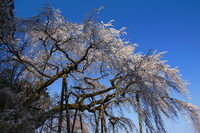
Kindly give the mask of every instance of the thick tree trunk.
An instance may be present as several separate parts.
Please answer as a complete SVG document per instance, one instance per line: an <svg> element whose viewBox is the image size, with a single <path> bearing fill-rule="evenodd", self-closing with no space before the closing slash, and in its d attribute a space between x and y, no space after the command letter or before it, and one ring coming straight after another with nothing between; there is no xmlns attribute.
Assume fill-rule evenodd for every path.
<svg viewBox="0 0 200 133"><path fill-rule="evenodd" d="M82 133L84 133L83 126L81 113L79 113L80 119L80 125Z"/></svg>
<svg viewBox="0 0 200 133"><path fill-rule="evenodd" d="M137 110L138 108L138 117L139 125L139 129L140 133L142 133L143 132L142 127L142 119L141 108L139 95L140 94L136 93L137 107L138 105Z"/></svg>
<svg viewBox="0 0 200 133"><path fill-rule="evenodd" d="M67 133L70 133L71 131L70 124L70 120L69 107L69 103L68 98L69 94L68 93L67 80L66 78L68 77L65 75L65 86L64 90L65 94L65 106L66 114L67 128Z"/></svg>
<svg viewBox="0 0 200 133"><path fill-rule="evenodd" d="M96 126L95 133L99 133L99 121L101 116L99 115L101 115L101 111L99 111L98 116L97 118L97 114L96 116L95 111L94 113Z"/></svg>
<svg viewBox="0 0 200 133"><path fill-rule="evenodd" d="M101 109L101 133L105 132L103 131L104 129L103 122L103 118L102 113L103 111Z"/></svg>
<svg viewBox="0 0 200 133"><path fill-rule="evenodd" d="M104 110L104 105L101 105L101 133L105 132L106 133L107 133L106 120L105 121Z"/></svg>
<svg viewBox="0 0 200 133"><path fill-rule="evenodd" d="M66 75L67 74L63 75L62 84L61 96L60 105L59 119L58 128L58 133L61 133L62 129L63 114L63 108L64 96L66 85Z"/></svg>
<svg viewBox="0 0 200 133"><path fill-rule="evenodd" d="M113 133L115 133L115 128L114 124L112 124L113 128Z"/></svg>
<svg viewBox="0 0 200 133"><path fill-rule="evenodd" d="M77 109L76 108L75 113L73 123L71 133L73 133L76 120L77 113Z"/></svg>

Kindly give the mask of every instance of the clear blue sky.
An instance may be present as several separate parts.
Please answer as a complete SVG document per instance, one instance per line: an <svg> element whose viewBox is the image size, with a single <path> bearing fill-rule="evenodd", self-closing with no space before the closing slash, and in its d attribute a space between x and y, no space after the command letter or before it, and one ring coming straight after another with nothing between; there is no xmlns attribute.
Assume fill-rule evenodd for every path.
<svg viewBox="0 0 200 133"><path fill-rule="evenodd" d="M112 19L116 20L114 21L115 28L127 27L127 31L128 35L125 37L131 42L139 44L138 52L146 52L150 49L161 51L169 51L164 57L164 59L169 60L169 64L173 66L177 66L180 68L180 72L183 76L183 79L188 81L190 84L188 88L190 92L190 102L200 107L200 0L15 0L15 15L23 17L29 17L37 14L36 9L48 2L55 8L61 9L63 15L71 21L80 23L84 20L84 15L90 13L93 8L99 8L100 6L104 6L104 8L99 16L100 16L102 20L106 22ZM183 122L185 120L181 119L173 126L168 126L169 133L193 133L190 126Z"/></svg>

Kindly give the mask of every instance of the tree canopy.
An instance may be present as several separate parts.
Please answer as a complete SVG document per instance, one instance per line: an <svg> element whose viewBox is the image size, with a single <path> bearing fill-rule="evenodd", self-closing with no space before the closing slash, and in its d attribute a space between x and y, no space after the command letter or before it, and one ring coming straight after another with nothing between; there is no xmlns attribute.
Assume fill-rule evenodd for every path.
<svg viewBox="0 0 200 133"><path fill-rule="evenodd" d="M98 9L93 14L86 18L82 24L72 23L62 16L60 11L48 6L43 6L37 16L29 18L16 18L10 23L10 27L15 27L11 34L7 34L2 30L0 38L1 63L1 66L10 66L1 68L0 77L6 77L5 72L8 72L8 78L1 82L7 84L12 82L13 84L9 86L1 85L0 94L8 98L2 103L0 115L1 116L0 125L6 131L14 131L37 132L41 131L52 132L97 132L118 132L123 131L128 132L139 131L140 133L144 130L151 133L157 132L162 133L166 133L163 118L176 119L180 112L186 119L191 121L198 132L200 131L200 108L172 97L172 93L178 93L186 97L188 96L186 83L181 79L178 68L171 68L162 57L165 52L150 51L146 54L134 52L138 45L126 41L125 34L125 28L119 29L115 29L111 21L107 23L97 20ZM48 90L55 81L59 81L62 86L61 88L54 86L54 90L60 92L60 96L50 95ZM125 115L127 112L136 114L138 118L138 122L136 123Z"/></svg>

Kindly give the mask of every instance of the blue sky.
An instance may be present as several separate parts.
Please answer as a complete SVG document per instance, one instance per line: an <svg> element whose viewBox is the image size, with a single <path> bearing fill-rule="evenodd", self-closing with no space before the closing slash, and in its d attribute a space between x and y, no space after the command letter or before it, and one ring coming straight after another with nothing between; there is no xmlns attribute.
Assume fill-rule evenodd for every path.
<svg viewBox="0 0 200 133"><path fill-rule="evenodd" d="M126 37L130 42L139 44L137 51L145 53L150 49L161 51L169 51L165 56L164 54L164 59L169 61L169 64L174 67L176 66L180 68L180 73L183 75L182 78L190 83L188 87L191 96L190 102L200 107L200 60L200 0L27 0L15 0L15 15L23 17L30 17L37 14L36 9L48 2L55 8L59 8L63 12L62 14L71 21L81 23L83 20L86 14L88 14L95 8L99 8L100 6L104 6L104 8L101 12L100 16L103 21L107 22L113 19L115 20L114 24L116 28L127 27L127 33L128 33ZM191 127L186 124L182 118L177 123L173 125L169 124L169 133L192 133Z"/></svg>

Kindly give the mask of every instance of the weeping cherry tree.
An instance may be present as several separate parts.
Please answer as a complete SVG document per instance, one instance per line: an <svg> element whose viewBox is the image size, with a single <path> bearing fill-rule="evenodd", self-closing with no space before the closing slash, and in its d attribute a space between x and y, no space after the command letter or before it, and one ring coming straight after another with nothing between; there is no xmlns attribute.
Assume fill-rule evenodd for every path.
<svg viewBox="0 0 200 133"><path fill-rule="evenodd" d="M145 130L151 133L163 133L167 132L165 128L163 118L168 118L173 120L181 114L194 125L197 132L200 132L200 116L199 114L200 108L172 97L171 93L177 92L187 98L188 94L186 83L180 78L179 69L168 66L166 61L162 59L163 52L150 51L149 53L145 54L135 52L137 45L126 41L125 36L125 28L119 29L115 29L111 21L107 23L100 21L96 18L97 10L81 24L71 22L62 16L60 11L48 6L44 6L40 11L38 15L30 18L21 18L15 20L16 30L13 39L9 40L4 37L1 38L1 48L3 52L9 54L9 58L12 63L20 63L24 69L23 73L19 77L19 81L23 81L23 91L16 96L24 98L22 106L26 106L27 110L35 111L27 116L29 117L17 117L17 121L14 124L16 129L27 128L25 123L31 123L30 131L63 132L72 133L76 131L101 133L120 132L132 132L136 131L141 133ZM52 87L54 91L61 93L56 99L53 94L49 94L48 100L44 101L45 93ZM133 121L133 118L127 117L126 113L132 113L139 121ZM0 122L7 126L13 122L5 120ZM53 86L51 85L57 81L61 83L62 87Z"/></svg>

